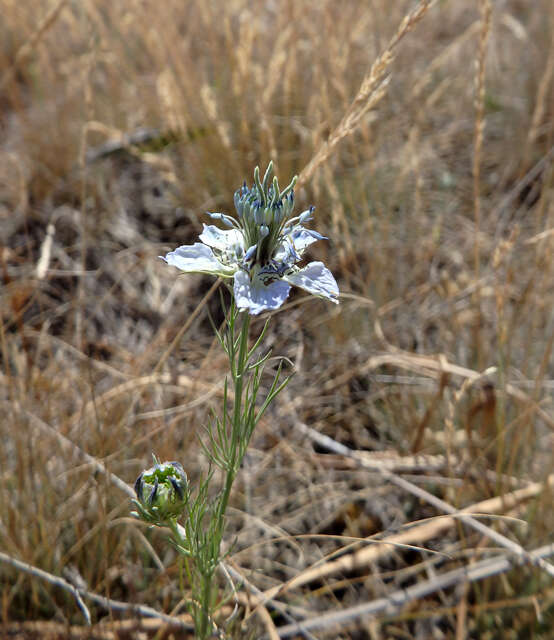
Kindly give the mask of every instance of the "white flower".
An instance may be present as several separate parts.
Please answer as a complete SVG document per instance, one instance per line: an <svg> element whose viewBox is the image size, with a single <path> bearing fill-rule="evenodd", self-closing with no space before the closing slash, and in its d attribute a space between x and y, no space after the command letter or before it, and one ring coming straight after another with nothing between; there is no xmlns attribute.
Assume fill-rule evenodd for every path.
<svg viewBox="0 0 554 640"><path fill-rule="evenodd" d="M237 307L254 315L266 310L278 309L287 298L292 284L312 294L338 303L338 286L331 272L320 262L312 262L302 268L297 266L306 247L325 237L301 225L312 218L313 207L296 217L292 217L294 199L293 190L296 178L281 192L276 178L268 185L272 167L271 162L261 183L257 166L254 174L255 182L250 190L244 184L235 194L235 203L238 219L221 213L209 214L212 218L222 221L230 229L221 229L213 225L205 225L197 244L181 246L162 257L167 263L186 272L206 273L234 279L233 290Z"/></svg>

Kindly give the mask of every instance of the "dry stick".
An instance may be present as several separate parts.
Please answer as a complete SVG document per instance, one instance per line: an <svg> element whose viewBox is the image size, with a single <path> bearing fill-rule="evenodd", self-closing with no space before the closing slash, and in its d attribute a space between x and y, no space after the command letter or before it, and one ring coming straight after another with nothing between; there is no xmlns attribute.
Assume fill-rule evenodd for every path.
<svg viewBox="0 0 554 640"><path fill-rule="evenodd" d="M79 590L64 579L44 571L27 563L18 560L0 551L0 561L10 565L21 571L28 573L34 576L45 580L70 592L75 598L78 606L82 612L88 625L91 625L91 617L88 609L83 601Z"/></svg>
<svg viewBox="0 0 554 640"><path fill-rule="evenodd" d="M415 525L406 530L379 540L371 539L372 546L363 548L351 554L346 555L330 562L307 569L282 585L264 591L265 598L271 599L287 591L341 572L346 572L359 569L388 555L392 552L393 545L410 543L415 544L421 544L425 541L435 537L452 528L461 516L468 518L465 514L474 513L485 513L492 514L504 508L508 509L523 501L535 496L547 486L554 487L554 473L543 483L533 483L526 487L504 495L479 502L469 506L460 511ZM343 447L326 436L316 432L315 437L320 445L332 450L335 445ZM382 476L397 478L386 471L378 469ZM369 461L367 468L375 469L374 465ZM362 463L362 458L358 461Z"/></svg>
<svg viewBox="0 0 554 640"><path fill-rule="evenodd" d="M459 510L443 500L410 482L380 467L377 467L382 476L392 483L441 510L451 515L456 515L466 524L493 540L500 546L510 551L522 561L533 562L554 578L554 566L540 558L533 560L525 549L502 534L494 530L468 515L462 515L465 510ZM357 460L362 467L374 469L373 465L358 452L352 450L328 437L301 423L296 423L299 430L319 444L335 452ZM554 475L548 479L554 481ZM528 487L521 491L528 490ZM542 487L542 483L537 483Z"/></svg>
<svg viewBox="0 0 554 640"><path fill-rule="evenodd" d="M384 97L390 76L385 76L386 71L394 59L394 50L400 41L423 17L431 5L433 0L423 0L412 12L405 16L384 52L377 58L364 78L356 96L339 123L329 136L321 145L306 167L302 170L298 178L297 185L298 189L309 181L317 169L327 160L341 140L355 131L364 115Z"/></svg>
<svg viewBox="0 0 554 640"><path fill-rule="evenodd" d="M329 630L330 627L356 619L381 613L391 614L407 603L424 597L443 589L462 583L478 581L510 570L514 564L504 555L500 558L488 559L477 563L469 568L464 567L450 571L419 584L393 592L389 596L381 598L339 611L317 616L301 623L303 629L311 630L322 629ZM544 557L554 554L554 544L550 544L531 551L529 555L534 563L542 561ZM277 629L280 638L286 638L298 633L298 627L294 625L288 625Z"/></svg>
<svg viewBox="0 0 554 640"><path fill-rule="evenodd" d="M157 611L147 606L131 604L111 599L92 592L85 589L79 589L64 579L49 573L32 565L13 558L0 551L0 561L4 562L24 572L39 578L64 589L70 592L75 598L79 607L83 613L88 625L91 625L91 618L88 609L84 603L81 596L85 597L109 609L124 611L130 611L141 614L142 616L158 618L169 624L188 630L192 630L192 625L187 623L180 619Z"/></svg>
<svg viewBox="0 0 554 640"><path fill-rule="evenodd" d="M72 640L120 640L124 638L171 638L176 636L170 633L178 630L183 631L180 624L176 625L153 617L139 617L119 618L115 619L104 618L92 627L74 624L70 625L60 622L36 620L4 623L2 627L6 638L40 638ZM189 633L180 633L178 637L182 640L192 638L192 625Z"/></svg>
<svg viewBox="0 0 554 640"><path fill-rule="evenodd" d="M91 164L100 159L120 151L128 149L135 146L144 144L160 138L165 133L158 129L148 129L140 127L129 133L121 133L118 137L109 139L105 142L97 146L87 149L85 156L86 163Z"/></svg>

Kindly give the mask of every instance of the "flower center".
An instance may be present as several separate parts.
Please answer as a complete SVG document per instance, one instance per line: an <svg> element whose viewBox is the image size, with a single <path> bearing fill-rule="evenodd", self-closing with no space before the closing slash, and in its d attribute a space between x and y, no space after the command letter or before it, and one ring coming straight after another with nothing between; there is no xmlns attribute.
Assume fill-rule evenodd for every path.
<svg viewBox="0 0 554 640"><path fill-rule="evenodd" d="M296 176L282 192L275 176L270 184L270 178L273 168L271 161L261 181L257 167L254 173L254 183L250 189L245 184L235 192L234 200L240 228L243 235L246 251L246 260L263 267L272 263L283 240L283 231L291 216L294 204L294 197L293 188L296 182ZM279 273L273 268L272 273Z"/></svg>

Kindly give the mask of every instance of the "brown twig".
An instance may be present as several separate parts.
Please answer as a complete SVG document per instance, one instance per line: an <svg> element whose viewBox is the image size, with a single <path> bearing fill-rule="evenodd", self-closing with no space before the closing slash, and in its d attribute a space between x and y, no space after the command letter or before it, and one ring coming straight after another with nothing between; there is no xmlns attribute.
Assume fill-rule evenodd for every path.
<svg viewBox="0 0 554 640"><path fill-rule="evenodd" d="M312 631L319 629L334 629L340 625L358 619L381 614L392 614L407 603L423 598L438 591L460 584L479 581L492 576L507 572L513 568L513 564L507 556L485 560L476 563L472 566L452 570L423 582L404 589L397 590L385 597L334 612L327 613L301 622L300 626L290 625L278 628L279 638L286 638L298 633L299 628ZM534 550L529 553L534 563L554 554L554 543Z"/></svg>

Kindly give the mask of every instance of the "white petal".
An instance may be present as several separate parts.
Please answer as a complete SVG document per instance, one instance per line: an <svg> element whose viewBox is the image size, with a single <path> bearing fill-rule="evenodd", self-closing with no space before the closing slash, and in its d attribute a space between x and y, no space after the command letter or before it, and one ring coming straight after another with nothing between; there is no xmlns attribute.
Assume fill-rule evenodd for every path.
<svg viewBox="0 0 554 640"><path fill-rule="evenodd" d="M237 229L223 230L214 225L204 225L203 231L198 238L206 245L221 250L229 249L238 245L243 247L244 243L242 233Z"/></svg>
<svg viewBox="0 0 554 640"><path fill-rule="evenodd" d="M291 239L296 250L300 253L306 249L310 245L322 239L326 239L326 237L313 230L305 228L299 225L293 228L289 236Z"/></svg>
<svg viewBox="0 0 554 640"><path fill-rule="evenodd" d="M225 276L230 276L234 274L234 269L221 263L214 255L211 249L207 246L201 243L196 243L192 245L184 245L179 247L173 251L168 253L165 257L159 256L168 264L176 267L186 272L197 273L204 273Z"/></svg>
<svg viewBox="0 0 554 640"><path fill-rule="evenodd" d="M273 258L277 263L282 263L289 266L294 265L301 257L296 251L290 239L291 238L286 237L278 246L278 247L274 253Z"/></svg>
<svg viewBox="0 0 554 640"><path fill-rule="evenodd" d="M322 262L311 262L305 267L294 273L284 276L284 280L309 292L314 295L327 298L338 304L337 298L339 293L338 286L332 274L325 266Z"/></svg>
<svg viewBox="0 0 554 640"><path fill-rule="evenodd" d="M260 280L255 278L253 282L250 281L250 276L244 270L240 270L235 273L234 280L234 292L236 305L241 311L246 310L252 315L256 315L265 310L275 309L280 307L286 299L290 290L290 286L282 280L276 280L265 286Z"/></svg>

